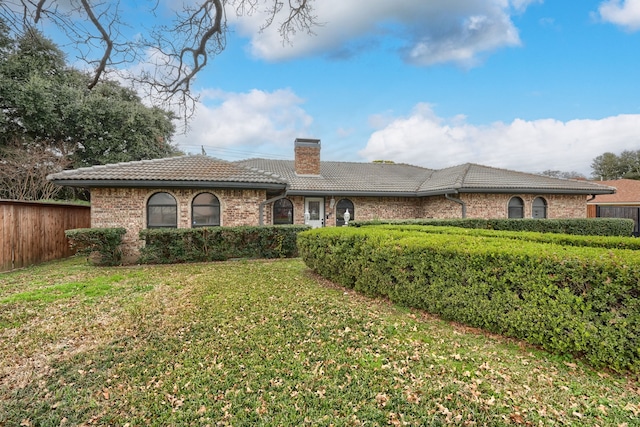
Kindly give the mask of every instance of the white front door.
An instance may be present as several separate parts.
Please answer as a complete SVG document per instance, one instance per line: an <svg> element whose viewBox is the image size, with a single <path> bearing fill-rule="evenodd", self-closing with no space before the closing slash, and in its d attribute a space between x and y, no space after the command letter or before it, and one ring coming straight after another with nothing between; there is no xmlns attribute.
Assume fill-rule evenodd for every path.
<svg viewBox="0 0 640 427"><path fill-rule="evenodd" d="M324 226L324 198L310 198L305 198L305 224L309 225L313 228L318 228Z"/></svg>

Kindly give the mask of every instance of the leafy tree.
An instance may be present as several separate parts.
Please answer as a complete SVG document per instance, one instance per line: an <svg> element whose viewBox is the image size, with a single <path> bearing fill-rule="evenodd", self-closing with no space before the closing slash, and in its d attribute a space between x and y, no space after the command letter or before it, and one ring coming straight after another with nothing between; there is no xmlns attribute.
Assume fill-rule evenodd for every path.
<svg viewBox="0 0 640 427"><path fill-rule="evenodd" d="M629 179L640 179L640 150L625 150L619 155L610 152L606 152L596 157L593 161L591 166L592 170L592 176L597 179L612 180L624 178Z"/></svg>
<svg viewBox="0 0 640 427"><path fill-rule="evenodd" d="M85 87L92 89L108 73L114 72L117 68L145 64L151 67L134 75L120 75L144 87L158 102L174 102L183 107L186 115L192 109L195 101L191 93L191 85L196 76L208 63L211 58L226 48L227 16L231 14L240 17L264 13L265 19L262 29L272 26L275 21L283 41L288 41L291 34L302 31L310 33L317 23L313 11L314 0L198 0L187 2L136 2L125 6L138 8L133 13L118 1L104 0L2 0L0 4L0 20L4 19L17 34L24 34L30 27L45 23L54 31L67 36L64 44L70 48L75 46L77 56L82 59L94 70ZM140 24L141 13L149 18L156 17L148 27ZM165 26L160 17L173 14L173 21Z"/></svg>
<svg viewBox="0 0 640 427"><path fill-rule="evenodd" d="M64 55L57 46L36 31L30 31L17 40L12 40L2 33L0 37L0 157L3 173L0 177L0 197L31 199L52 195L45 179L35 179L69 166L78 167L125 161L158 158L174 154L178 151L170 142L174 132L173 114L158 108L145 106L135 92L111 81L101 81L91 90L87 90L87 83L91 76L67 66Z"/></svg>
<svg viewBox="0 0 640 427"><path fill-rule="evenodd" d="M576 171L570 171L550 170L546 170L540 173L541 175L550 176L550 177L567 179L587 179L584 175Z"/></svg>

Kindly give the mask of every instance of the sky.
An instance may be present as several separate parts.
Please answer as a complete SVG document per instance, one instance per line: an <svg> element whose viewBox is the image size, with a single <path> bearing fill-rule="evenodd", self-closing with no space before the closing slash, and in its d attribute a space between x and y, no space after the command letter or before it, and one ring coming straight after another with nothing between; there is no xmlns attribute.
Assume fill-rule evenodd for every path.
<svg viewBox="0 0 640 427"><path fill-rule="evenodd" d="M295 138L320 138L322 160L366 162L383 159L437 169L468 163L536 173L548 170L574 171L590 177L592 160L603 153L640 149L640 0L591 0L569 1L533 0L370 0L366 2L339 0L314 0L315 15L322 25L314 28L313 36L300 31L284 44L274 26L260 32L265 16L258 13L240 18L228 13L230 30L225 51L215 57L199 75L193 88L201 99L187 132L175 136L174 141L184 152L198 154L203 149L211 156L233 161L254 157L293 159Z"/></svg>

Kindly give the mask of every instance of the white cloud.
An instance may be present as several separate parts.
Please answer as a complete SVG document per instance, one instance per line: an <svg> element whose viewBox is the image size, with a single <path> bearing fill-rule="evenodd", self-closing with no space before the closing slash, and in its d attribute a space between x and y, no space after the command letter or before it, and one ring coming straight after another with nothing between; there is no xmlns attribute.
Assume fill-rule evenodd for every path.
<svg viewBox="0 0 640 427"><path fill-rule="evenodd" d="M629 31L635 31L640 30L640 0L608 0L600 3L598 10L600 17L603 21L612 23L620 26Z"/></svg>
<svg viewBox="0 0 640 427"><path fill-rule="evenodd" d="M268 148L269 154L278 155L281 148L286 148L285 154L289 155L290 147L295 138L306 134L313 120L300 106L304 101L289 89L283 89L270 92L255 90L245 93L235 93L218 90L208 90L201 93L201 102L186 134L176 136L175 141L179 147L188 152L196 153L200 152L200 146L227 149L240 148L251 151L242 153L238 158L245 158L253 152L257 153ZM206 151L211 155L216 155L214 152Z"/></svg>
<svg viewBox="0 0 640 427"><path fill-rule="evenodd" d="M365 148L358 153L368 160L385 159L439 169L468 162L509 169L531 172L541 172L548 169L580 172L589 176L591 162L597 156L607 151L618 153L626 149L637 149L640 126L640 115L620 115L597 120L574 120L563 122L553 119L529 121L517 119L510 123L497 122L486 126L469 125L461 116L448 120L438 117L428 104L418 104L409 116L397 118L383 129L373 132Z"/></svg>
<svg viewBox="0 0 640 427"><path fill-rule="evenodd" d="M529 4L540 0L434 0L426 1L404 0L371 0L366 3L340 0L320 0L314 3L314 13L323 25L313 29L316 35L308 36L303 30L292 35L290 44L283 44L276 24L261 33L260 26L264 23L265 15L258 13L238 19L230 17L241 34L251 38L251 51L255 56L269 60L277 60L322 53L332 56L346 56L382 43L393 46L406 62L424 66L450 62L465 66L472 66L479 61L478 56L500 48L520 45L518 32L510 18L512 12L522 13ZM277 17L274 24L282 21L282 17Z"/></svg>

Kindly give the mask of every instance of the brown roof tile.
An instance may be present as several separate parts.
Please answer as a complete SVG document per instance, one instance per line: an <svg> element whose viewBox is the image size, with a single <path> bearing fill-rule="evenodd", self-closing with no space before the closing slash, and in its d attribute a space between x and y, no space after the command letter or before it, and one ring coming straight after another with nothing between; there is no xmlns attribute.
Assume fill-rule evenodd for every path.
<svg viewBox="0 0 640 427"><path fill-rule="evenodd" d="M109 183L116 187L118 183L135 182L143 184L147 182L163 182L170 184L196 182L227 183L279 184L284 187L286 183L282 178L272 173L249 168L234 163L202 155L189 155L177 157L129 162L96 166L65 171L50 175L49 179L62 185L70 181L78 182L85 181L90 184Z"/></svg>
<svg viewBox="0 0 640 427"><path fill-rule="evenodd" d="M605 194L599 195L594 199L589 202L589 204L640 204L640 181L628 179L618 179L620 180L599 181L595 181L595 183L605 185L616 188L616 194Z"/></svg>
<svg viewBox="0 0 640 427"><path fill-rule="evenodd" d="M201 186L256 187L276 189L284 189L288 184L289 194L296 195L320 193L327 194L410 196L422 196L462 192L524 192L585 194L604 194L614 192L613 188L586 181L560 179L490 167L469 163L439 170L434 170L406 164L321 161L320 176L296 175L293 160L250 159L236 162L230 162L201 155L188 155L179 157L105 165L66 171L50 175L49 179L59 184L89 187L105 186Z"/></svg>

